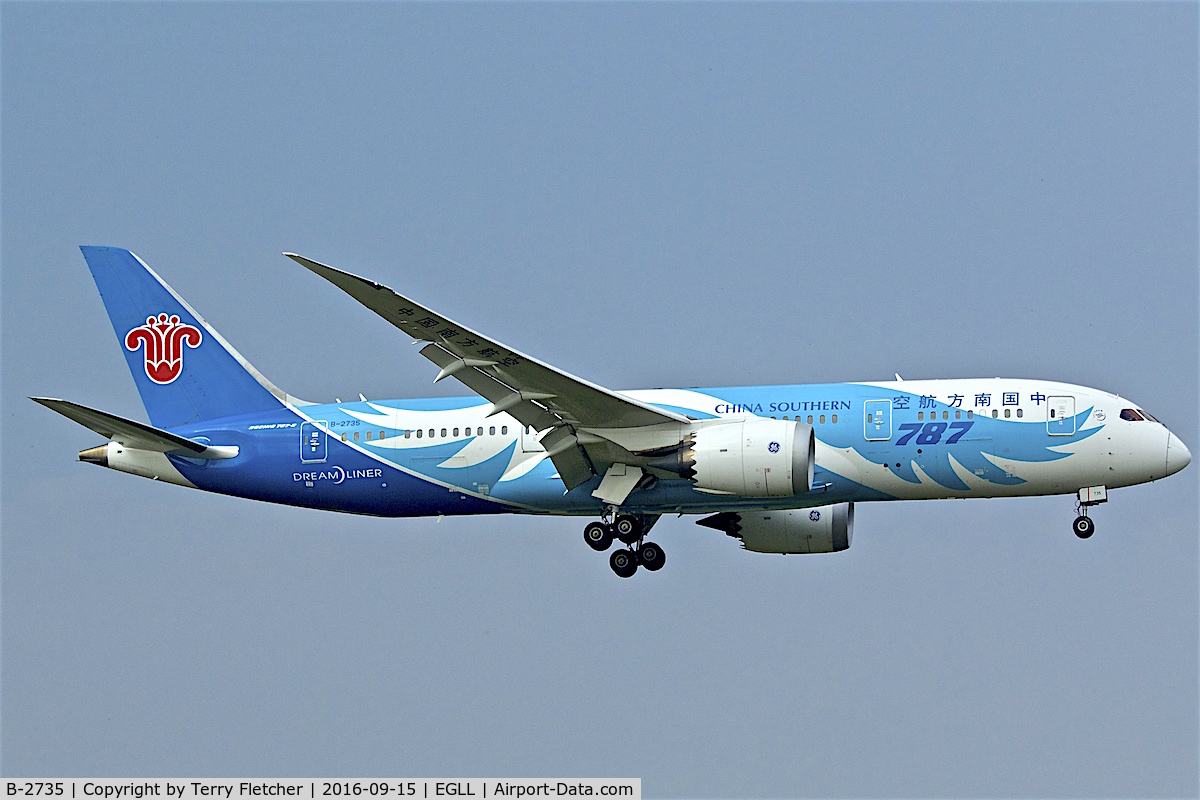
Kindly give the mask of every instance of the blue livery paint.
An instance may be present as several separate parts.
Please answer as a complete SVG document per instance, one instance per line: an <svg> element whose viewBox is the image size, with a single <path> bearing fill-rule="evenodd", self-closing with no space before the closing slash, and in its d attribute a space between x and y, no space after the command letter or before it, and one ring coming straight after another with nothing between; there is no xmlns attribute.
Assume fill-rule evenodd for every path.
<svg viewBox="0 0 1200 800"><path fill-rule="evenodd" d="M81 250L99 291L151 422L158 427L169 428L200 420L206 420L280 408L281 401L258 381L212 329L150 269L127 249L82 245ZM182 322L196 326L205 333L199 347L184 349L184 368L177 379L166 385L154 383L145 372L143 350L129 350L124 343L129 331L147 322L147 316L160 314L178 315Z"/></svg>

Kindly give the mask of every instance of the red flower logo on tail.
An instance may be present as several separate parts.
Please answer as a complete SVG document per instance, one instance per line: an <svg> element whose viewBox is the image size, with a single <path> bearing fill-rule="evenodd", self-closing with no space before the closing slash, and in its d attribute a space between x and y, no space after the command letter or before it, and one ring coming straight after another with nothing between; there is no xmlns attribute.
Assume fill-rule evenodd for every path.
<svg viewBox="0 0 1200 800"><path fill-rule="evenodd" d="M201 331L194 326L181 322L179 316L160 313L157 317L149 316L146 323L129 331L125 338L125 347L132 352L144 346L144 364L146 375L155 383L163 385L173 382L181 373L183 365L183 346L185 342L191 348L197 348L202 340Z"/></svg>

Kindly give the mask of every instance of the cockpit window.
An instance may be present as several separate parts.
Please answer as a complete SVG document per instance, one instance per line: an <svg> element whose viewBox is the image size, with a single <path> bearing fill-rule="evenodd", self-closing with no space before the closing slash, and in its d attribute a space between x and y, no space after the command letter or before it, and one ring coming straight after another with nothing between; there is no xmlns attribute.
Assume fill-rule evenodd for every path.
<svg viewBox="0 0 1200 800"><path fill-rule="evenodd" d="M1138 408L1138 412L1147 420L1154 422L1158 422L1158 420L1148 413L1143 410L1139 409Z"/></svg>
<svg viewBox="0 0 1200 800"><path fill-rule="evenodd" d="M1121 418L1128 421L1144 421L1144 419L1136 410L1127 408L1122 410L1120 413Z"/></svg>

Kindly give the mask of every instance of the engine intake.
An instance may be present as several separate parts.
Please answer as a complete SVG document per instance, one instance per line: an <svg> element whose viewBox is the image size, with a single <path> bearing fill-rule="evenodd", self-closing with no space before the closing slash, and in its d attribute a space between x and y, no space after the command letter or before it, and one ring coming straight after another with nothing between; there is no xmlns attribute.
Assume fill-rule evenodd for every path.
<svg viewBox="0 0 1200 800"><path fill-rule="evenodd" d="M852 503L841 503L808 509L769 510L722 512L698 521L700 525L724 531L727 535L740 539L744 549L755 552L790 554L804 554L838 552L848 549L852 540L854 512Z"/></svg>
<svg viewBox="0 0 1200 800"><path fill-rule="evenodd" d="M788 497L808 492L812 485L815 463L815 439L811 425L795 421L756 418L708 425L697 428L687 459L693 463L691 469L697 489L712 493L751 497Z"/></svg>

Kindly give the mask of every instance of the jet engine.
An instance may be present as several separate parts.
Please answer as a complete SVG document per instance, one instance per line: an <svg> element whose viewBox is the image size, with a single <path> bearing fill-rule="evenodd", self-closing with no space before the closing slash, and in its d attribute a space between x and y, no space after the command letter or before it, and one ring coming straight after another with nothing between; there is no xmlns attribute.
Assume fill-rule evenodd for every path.
<svg viewBox="0 0 1200 800"><path fill-rule="evenodd" d="M755 552L789 554L804 554L838 552L849 548L853 536L853 503L841 503L822 507L801 509L722 512L697 522L701 525L723 531L730 536L741 539L744 549Z"/></svg>
<svg viewBox="0 0 1200 800"><path fill-rule="evenodd" d="M788 497L808 492L812 485L815 461L815 439L811 425L800 422L757 418L702 426L694 431L689 460L694 462L690 470L697 489L713 493L752 497Z"/></svg>

